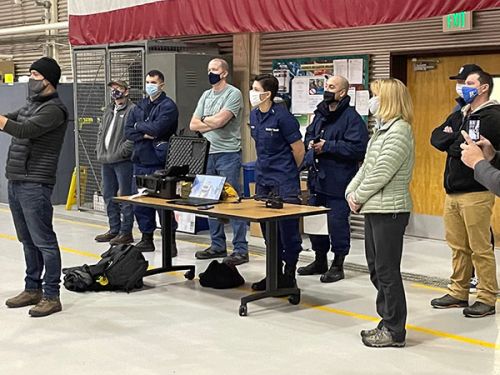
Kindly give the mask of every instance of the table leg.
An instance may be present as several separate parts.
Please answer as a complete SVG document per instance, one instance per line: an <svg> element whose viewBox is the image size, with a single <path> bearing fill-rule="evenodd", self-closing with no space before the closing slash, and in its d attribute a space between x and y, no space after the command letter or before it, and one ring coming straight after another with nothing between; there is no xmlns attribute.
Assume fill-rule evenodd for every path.
<svg viewBox="0 0 500 375"><path fill-rule="evenodd" d="M172 266L172 259L171 246L173 239L173 211L169 210L160 210L161 220L162 249L162 267L153 269L147 271L145 276L148 276L160 273L182 270L188 270L184 276L190 280L194 279L195 273L195 265L182 265Z"/></svg>
<svg viewBox="0 0 500 375"><path fill-rule="evenodd" d="M239 316L245 316L248 314L247 303L270 297L281 297L288 296L289 303L296 304L300 302L300 288L278 288L278 221L271 221L266 223L267 250L266 259L266 291L252 294L241 298L241 304L239 310Z"/></svg>

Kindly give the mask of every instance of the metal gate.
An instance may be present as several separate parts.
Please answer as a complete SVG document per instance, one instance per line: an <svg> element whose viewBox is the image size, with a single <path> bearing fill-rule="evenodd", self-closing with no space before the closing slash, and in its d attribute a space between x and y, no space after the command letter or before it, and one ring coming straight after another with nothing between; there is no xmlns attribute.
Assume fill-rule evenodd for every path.
<svg viewBox="0 0 500 375"><path fill-rule="evenodd" d="M140 48L114 50L105 48L94 48L90 49L75 49L73 55L75 88L74 103L76 116L75 131L77 169L77 201L78 209L87 210L104 210L101 197L101 165L97 160L95 153L98 130L102 120L103 111L111 99L107 83L113 79L127 81L130 85L130 98L134 101L142 100L144 73L144 50Z"/></svg>

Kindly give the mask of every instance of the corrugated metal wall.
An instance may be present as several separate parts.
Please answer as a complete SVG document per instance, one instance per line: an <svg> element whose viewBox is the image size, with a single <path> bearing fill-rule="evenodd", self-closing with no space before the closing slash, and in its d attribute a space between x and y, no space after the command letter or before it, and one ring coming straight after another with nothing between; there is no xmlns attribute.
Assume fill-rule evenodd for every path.
<svg viewBox="0 0 500 375"><path fill-rule="evenodd" d="M467 48L479 49L500 46L500 9L495 9L474 13L474 30L468 33L450 34L442 32L442 18L438 17L409 23L347 29L301 32L271 33L261 33L260 66L260 72L271 72L273 59L288 57L293 58L316 56L360 54L370 54L370 79L390 77L391 67L391 53L400 52L423 52L427 51L458 52ZM364 238L364 219L362 215L352 215L351 216L352 236L356 238Z"/></svg>
<svg viewBox="0 0 500 375"><path fill-rule="evenodd" d="M12 55L15 65L16 77L27 74L30 64L35 60L43 55L43 49L46 39L45 31L36 33L22 34L4 36L0 36L0 54L5 55ZM0 29L14 27L43 24L43 20L44 10L42 6L37 6L33 0L19 0L17 5L13 0L0 0L0 14L4 15L0 20ZM71 65L70 50L67 30L59 31L53 39L57 43L59 54L58 59L63 70L62 74L71 78ZM67 21L67 0L58 0L58 19L53 22Z"/></svg>
<svg viewBox="0 0 500 375"><path fill-rule="evenodd" d="M44 35L39 33L30 34L21 34L9 36L0 36L0 54L9 55L13 55L16 69L16 75L21 75L25 74L34 59L41 56L43 49ZM0 2L0 14L4 15L0 20L0 28L6 28L20 26L39 24L43 23L42 18L44 12L42 7L36 6L34 1L29 1L23 0L19 5L14 3L14 0L4 0Z"/></svg>
<svg viewBox="0 0 500 375"><path fill-rule="evenodd" d="M371 55L370 70L370 79L388 77L390 73L390 54L396 52L431 51L454 51L465 48L484 48L500 46L500 8L474 13L474 30L468 33L451 34L442 32L442 18L438 17L409 23L346 29L302 32L268 33L261 34L260 64L261 73L271 71L272 60L277 58L359 54L367 54Z"/></svg>
<svg viewBox="0 0 500 375"><path fill-rule="evenodd" d="M59 30L58 33L58 54L57 58L62 70L62 75L65 75L68 79L72 79L72 57L70 45L68 38L68 30ZM58 0L58 12L57 10L58 18L58 22L68 21L68 7L67 0Z"/></svg>

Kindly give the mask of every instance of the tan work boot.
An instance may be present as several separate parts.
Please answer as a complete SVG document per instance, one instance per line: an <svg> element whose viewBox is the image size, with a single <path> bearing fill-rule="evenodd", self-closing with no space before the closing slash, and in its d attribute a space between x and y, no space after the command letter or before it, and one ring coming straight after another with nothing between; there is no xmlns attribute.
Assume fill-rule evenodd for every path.
<svg viewBox="0 0 500 375"><path fill-rule="evenodd" d="M5 304L10 308L16 308L23 307L31 305L35 305L41 301L42 297L42 289L34 289L32 290L25 290L16 296L6 300Z"/></svg>
<svg viewBox="0 0 500 375"><path fill-rule="evenodd" d="M59 297L43 297L39 303L35 306L29 310L29 314L33 317L43 317L58 312L62 310L62 305Z"/></svg>

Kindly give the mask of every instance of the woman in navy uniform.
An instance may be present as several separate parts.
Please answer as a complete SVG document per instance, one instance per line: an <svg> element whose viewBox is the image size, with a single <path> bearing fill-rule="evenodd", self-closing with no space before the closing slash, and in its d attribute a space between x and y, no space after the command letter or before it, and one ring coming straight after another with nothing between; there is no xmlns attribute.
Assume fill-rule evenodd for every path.
<svg viewBox="0 0 500 375"><path fill-rule="evenodd" d="M297 120L288 110L285 105L273 103L278 90L278 81L272 74L263 74L255 77L250 94L251 107L256 107L251 111L250 118L251 135L256 145L257 159L255 168L256 188L256 193L258 197L279 196L286 203L300 203L299 195L300 191L299 168L303 161L305 149ZM302 241L299 229L299 219L290 219L279 221L278 226L279 231L278 240L279 257L278 288L295 287L296 283L295 274L299 254L302 249ZM251 285L253 290L265 290L266 286L265 279ZM262 232L266 233L262 223Z"/></svg>

